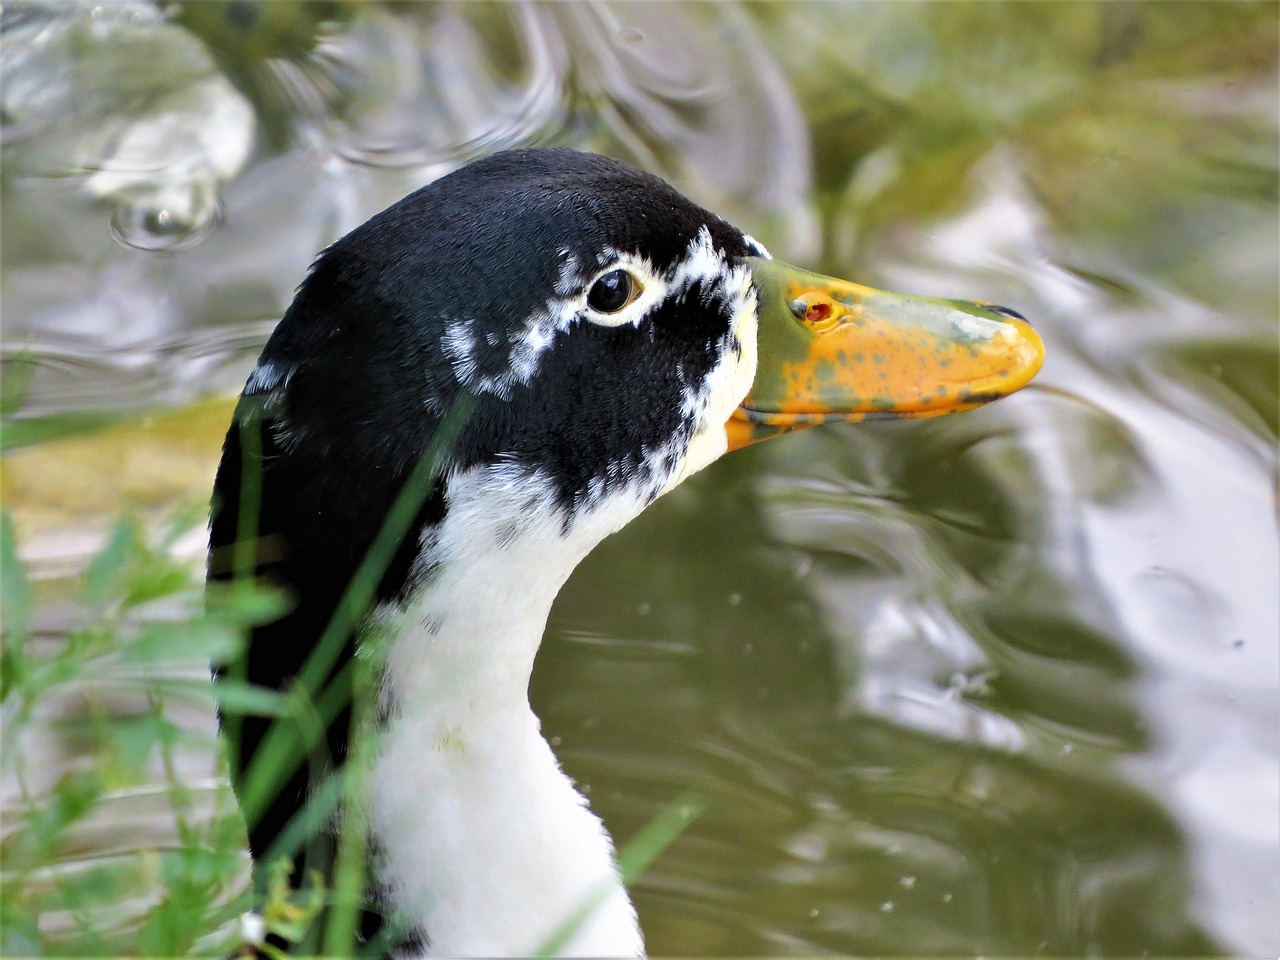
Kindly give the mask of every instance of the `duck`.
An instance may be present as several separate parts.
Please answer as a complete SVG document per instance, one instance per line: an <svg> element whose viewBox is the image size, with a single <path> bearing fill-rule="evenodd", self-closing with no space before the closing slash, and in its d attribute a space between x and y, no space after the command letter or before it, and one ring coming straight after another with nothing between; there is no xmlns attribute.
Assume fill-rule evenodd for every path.
<svg viewBox="0 0 1280 960"><path fill-rule="evenodd" d="M1044 343L1015 310L982 302L901 295L800 269L773 258L761 243L658 178L609 157L555 147L498 152L458 168L382 211L319 253L248 377L228 430L214 486L208 574L211 586L250 576L278 590L284 609L253 627L240 654L215 668L218 675L283 692L306 709L251 716L223 703L220 716L233 785L245 815L259 903L272 875L299 889L341 860L344 818L360 817L362 887L356 936L365 952L390 956L644 956L644 939L607 830L557 760L528 701L528 683L553 599L589 551L687 478L728 452L819 424L891 417L930 417L981 407L1024 387L1043 364Z"/></svg>

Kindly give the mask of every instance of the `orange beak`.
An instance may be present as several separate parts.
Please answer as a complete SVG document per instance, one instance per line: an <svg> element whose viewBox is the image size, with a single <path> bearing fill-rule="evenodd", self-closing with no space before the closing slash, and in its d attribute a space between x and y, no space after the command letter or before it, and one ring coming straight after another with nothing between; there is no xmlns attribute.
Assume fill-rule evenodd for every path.
<svg viewBox="0 0 1280 960"><path fill-rule="evenodd" d="M900 295L804 271L781 262L749 257L758 297L758 366L753 386L726 425L731 450L799 428L832 421L860 421L865 419L930 417L972 409L1011 394L1027 384L1043 366L1044 343L1026 320L1009 309L972 302Z"/></svg>

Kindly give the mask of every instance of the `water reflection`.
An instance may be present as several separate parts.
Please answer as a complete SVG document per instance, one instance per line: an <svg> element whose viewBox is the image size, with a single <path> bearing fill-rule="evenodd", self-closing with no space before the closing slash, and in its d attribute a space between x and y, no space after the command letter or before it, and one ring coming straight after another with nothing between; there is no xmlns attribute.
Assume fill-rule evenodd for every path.
<svg viewBox="0 0 1280 960"><path fill-rule="evenodd" d="M964 578L943 543L899 553L892 530L920 542L937 537L893 516L911 510L909 495L871 521L877 500L850 511L801 465L825 460L773 449L759 451L771 468L729 463L602 548L561 599L556 630L539 666L534 696L573 773L593 786L592 800L614 822L639 826L649 797L678 782L710 796L709 810L663 859L640 891L653 950L846 952L981 953L1195 952L1215 949L1186 917L1189 878L1177 830L1155 802L1123 780L1111 761L1142 749L1128 666L1097 639L1083 648L1063 626L1040 620L1029 639L1057 641L1057 649L1033 656L1017 651L1008 631L937 630L903 572L937 570L969 600L967 622L980 628L984 596L998 609L1017 602ZM906 648L881 647L876 634L892 607L915 612L919 634L900 636ZM1057 708L1018 689L1050 675ZM996 666L970 673L954 703L955 664ZM654 648L644 637L684 637L680 650ZM584 656L585 637L623 637ZM881 456L901 442L880 436ZM1002 548L1016 555L1024 549L1011 537ZM796 567L797 555L816 557L811 567ZM814 447L846 444L816 436Z"/></svg>
<svg viewBox="0 0 1280 960"><path fill-rule="evenodd" d="M323 2L291 4L6 4L4 12L4 351L35 366L22 415L179 405L238 384L316 251L397 197L482 152L544 141L608 151L663 174L791 259L899 289L1008 302L1032 318L1048 343L1048 365L1036 386L988 411L938 421L825 428L749 450L713 467L599 549L561 596L531 694L563 758L619 838L629 837L685 787L703 793L709 808L643 879L637 898L654 953L1093 954L1280 952L1271 906L1280 898L1277 552L1276 11L1253 4L396 5ZM194 466L148 502L204 496L221 433L205 415L192 430L134 444L144 470L113 446L52 447L7 461L4 497L58 576L114 510L116 485L146 500L142 476L181 456ZM68 856L156 841L145 800L125 795L110 803L119 831L88 823ZM208 783L208 741L185 757L192 782ZM89 758L50 737L46 754ZM75 492L74 474L97 474L95 490Z"/></svg>
<svg viewBox="0 0 1280 960"><path fill-rule="evenodd" d="M215 228L221 216L216 187L242 170L252 148L255 119L250 105L218 70L204 47L188 33L167 23L154 6L140 2L89 7L23 5L6 14L3 80L5 160L30 177L78 177L86 194L112 206L111 226L118 241L146 251L179 249L197 244Z"/></svg>

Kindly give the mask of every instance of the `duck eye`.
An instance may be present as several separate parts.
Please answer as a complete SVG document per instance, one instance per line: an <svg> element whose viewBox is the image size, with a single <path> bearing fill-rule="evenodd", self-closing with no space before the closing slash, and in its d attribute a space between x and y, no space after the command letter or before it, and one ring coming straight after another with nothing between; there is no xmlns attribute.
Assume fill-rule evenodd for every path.
<svg viewBox="0 0 1280 960"><path fill-rule="evenodd" d="M639 282L628 272L622 269L615 269L599 277L592 286L588 294L587 303L594 311L607 314L615 313L631 303L638 297L641 289Z"/></svg>

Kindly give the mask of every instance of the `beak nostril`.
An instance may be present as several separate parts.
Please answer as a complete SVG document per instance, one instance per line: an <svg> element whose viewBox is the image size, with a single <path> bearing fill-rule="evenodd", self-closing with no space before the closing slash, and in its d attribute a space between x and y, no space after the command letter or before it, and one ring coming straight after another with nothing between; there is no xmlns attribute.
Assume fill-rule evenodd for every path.
<svg viewBox="0 0 1280 960"><path fill-rule="evenodd" d="M819 323L828 319L831 313L831 304L822 302L817 302L809 305L805 312L805 319L812 323Z"/></svg>
<svg viewBox="0 0 1280 960"><path fill-rule="evenodd" d="M985 309L998 314L1014 319L1020 320L1030 325L1030 321L1019 312L1011 308L1005 306L994 304L986 304Z"/></svg>
<svg viewBox="0 0 1280 960"><path fill-rule="evenodd" d="M789 301L788 306L793 316L813 332L822 332L835 326L846 312L845 307L820 293L811 291Z"/></svg>

